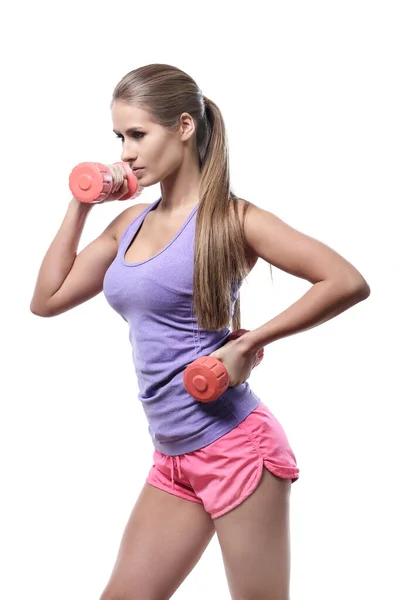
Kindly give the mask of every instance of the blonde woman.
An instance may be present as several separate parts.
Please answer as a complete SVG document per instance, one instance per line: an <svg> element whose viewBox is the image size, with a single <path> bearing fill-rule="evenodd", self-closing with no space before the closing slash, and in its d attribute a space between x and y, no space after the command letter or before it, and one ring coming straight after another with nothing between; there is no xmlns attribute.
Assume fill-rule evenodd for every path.
<svg viewBox="0 0 400 600"><path fill-rule="evenodd" d="M32 312L43 317L57 316L102 292L113 309L128 322L139 392L154 447L154 461L125 529L115 566L100 600L169 599L196 564L216 531L232 599L289 599L290 560L289 505L291 486L300 476L295 456L281 425L247 382L259 350L276 340L317 326L368 297L370 288L361 274L347 261L324 244L290 227L275 215L235 196L230 189L228 151L223 116L215 103L204 96L192 77L171 65L153 64L138 68L124 76L113 92L111 107L114 130L122 143L122 159L134 170L142 188L160 183L162 196L153 203L132 205L116 217L96 240L75 255L87 215L93 207L72 199L60 228L42 261L31 305ZM231 341L226 341L232 330L241 328L239 293L241 284L259 259L314 284L301 299L266 324ZM229 387L218 399L208 403L198 402L184 389L183 370L198 357L212 354L224 363L229 375ZM117 200L127 192L126 184L108 200Z"/></svg>

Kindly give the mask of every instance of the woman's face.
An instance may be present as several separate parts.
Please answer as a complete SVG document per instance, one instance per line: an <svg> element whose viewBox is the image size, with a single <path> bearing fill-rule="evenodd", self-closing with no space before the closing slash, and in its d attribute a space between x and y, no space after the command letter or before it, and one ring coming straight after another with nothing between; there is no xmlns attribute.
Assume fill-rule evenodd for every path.
<svg viewBox="0 0 400 600"><path fill-rule="evenodd" d="M131 168L143 167L145 170L136 174L139 183L143 188L158 183L177 170L182 162L184 147L181 128L176 132L172 132L151 120L149 112L118 100L113 102L111 109L114 133L121 138L122 148L121 160L128 163Z"/></svg>

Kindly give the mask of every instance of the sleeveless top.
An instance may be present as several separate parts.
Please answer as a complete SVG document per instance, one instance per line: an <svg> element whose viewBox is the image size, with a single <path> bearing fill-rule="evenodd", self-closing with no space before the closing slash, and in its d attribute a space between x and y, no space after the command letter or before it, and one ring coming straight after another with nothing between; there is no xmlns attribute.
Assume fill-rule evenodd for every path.
<svg viewBox="0 0 400 600"><path fill-rule="evenodd" d="M141 262L132 263L125 261L125 254L147 214L159 205L160 197L128 225L120 241L117 254L104 276L103 292L108 303L128 323L133 362L138 381L139 399L142 404L148 424L148 430L155 448L162 453L173 456L197 450L211 443L233 429L257 407L260 401L247 382L227 389L217 400L207 403L199 402L187 392L183 382L183 373L186 367L197 358L211 353L221 347L231 332L228 327L215 331L200 328L192 308L194 264L194 248L196 217L199 203L195 206L178 232L168 244L154 256ZM231 294L232 302L231 317L242 281L237 281Z"/></svg>

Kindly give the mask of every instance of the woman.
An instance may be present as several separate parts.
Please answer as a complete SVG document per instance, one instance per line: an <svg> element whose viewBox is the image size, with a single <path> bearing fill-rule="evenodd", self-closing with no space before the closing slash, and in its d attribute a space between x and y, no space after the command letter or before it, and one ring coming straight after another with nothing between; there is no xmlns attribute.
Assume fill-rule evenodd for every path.
<svg viewBox="0 0 400 600"><path fill-rule="evenodd" d="M228 583L233 598L289 598L290 558L289 523L290 488L300 475L296 460L282 426L246 383L260 350L273 341L319 325L369 296L369 286L360 273L347 261L324 244L290 227L273 214L235 196L230 189L228 154L224 121L216 104L204 97L192 77L170 65L152 64L131 71L115 86L111 106L114 131L123 142L122 159L134 170L142 188L160 183L162 195L155 203L133 205L117 216L97 239L75 255L87 215L93 207L72 199L62 224L41 265L30 310L40 316L56 316L92 298L103 290L110 305L128 322L133 359L138 379L139 397L145 411L154 448L154 463L124 531L117 561L101 600L170 598L200 558L215 532L221 546ZM270 322L231 341L226 341L232 330L240 329L239 288L259 258L313 284L304 296ZM215 402L197 402L183 386L183 371L194 359L207 354L219 358L228 370L230 387ZM116 200L128 192L126 183L107 200Z"/></svg>

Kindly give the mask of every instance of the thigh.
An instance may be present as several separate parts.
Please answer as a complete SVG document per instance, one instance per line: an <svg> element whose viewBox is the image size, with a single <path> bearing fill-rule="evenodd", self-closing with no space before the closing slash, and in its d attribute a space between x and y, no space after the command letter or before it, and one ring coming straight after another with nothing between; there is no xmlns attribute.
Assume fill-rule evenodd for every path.
<svg viewBox="0 0 400 600"><path fill-rule="evenodd" d="M201 504L178 497L146 483L143 488L133 509L123 534L119 551L112 574L100 600L166 600L170 598L199 560L215 532L214 523Z"/></svg>
<svg viewBox="0 0 400 600"><path fill-rule="evenodd" d="M214 520L215 527L221 548L228 583L233 600L268 600L289 600L290 560L290 539L289 508L291 481L276 476L264 467L260 483L252 494L236 508Z"/></svg>

